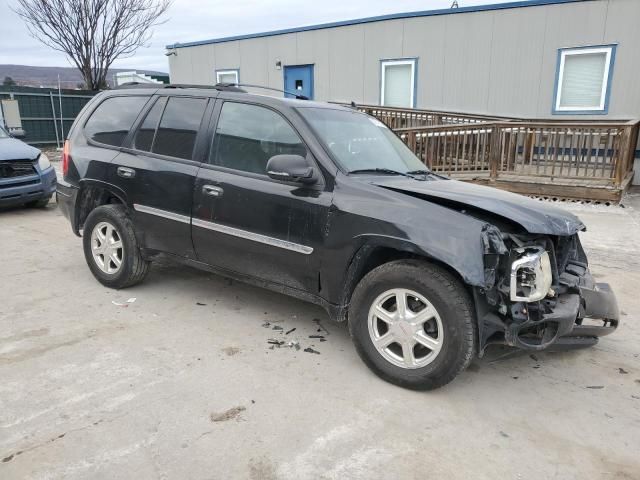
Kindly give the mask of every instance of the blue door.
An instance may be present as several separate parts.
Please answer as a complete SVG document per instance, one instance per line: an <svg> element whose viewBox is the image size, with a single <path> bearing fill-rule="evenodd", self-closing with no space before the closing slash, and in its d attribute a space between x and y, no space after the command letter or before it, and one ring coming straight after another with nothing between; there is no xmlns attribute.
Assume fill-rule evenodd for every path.
<svg viewBox="0 0 640 480"><path fill-rule="evenodd" d="M310 99L313 99L314 92L313 91L313 65L298 65L294 66L284 66L284 90L297 93L297 94L306 96ZM292 95L286 94L285 96L289 98L295 97Z"/></svg>

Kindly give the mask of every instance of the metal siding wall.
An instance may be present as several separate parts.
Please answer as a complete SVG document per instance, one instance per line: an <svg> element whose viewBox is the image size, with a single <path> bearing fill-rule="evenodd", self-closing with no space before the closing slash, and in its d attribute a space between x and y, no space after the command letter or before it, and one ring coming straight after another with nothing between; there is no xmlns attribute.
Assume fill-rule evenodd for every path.
<svg viewBox="0 0 640 480"><path fill-rule="evenodd" d="M557 53L559 48L599 44L603 44L604 23L606 16L608 1L599 1L556 5L548 9L545 31L543 31L544 51L540 72L541 77L539 98L536 117L568 118L566 115L551 115L556 74ZM519 48L521 44L515 44L512 48ZM583 115L579 117L584 119L589 117ZM603 118L600 114L593 118Z"/></svg>
<svg viewBox="0 0 640 480"><path fill-rule="evenodd" d="M447 42L445 35L445 23L442 18L434 17L422 17L424 18L404 19L403 56L418 58L417 107L424 108L443 109L443 93L445 82L444 74L445 56L445 46Z"/></svg>
<svg viewBox="0 0 640 480"><path fill-rule="evenodd" d="M403 57L403 20L393 20L389 21L367 24L364 25L364 45L363 60L364 58L363 96L364 102L370 104L378 104L380 101L380 86L381 59L393 59Z"/></svg>
<svg viewBox="0 0 640 480"><path fill-rule="evenodd" d="M614 72L609 117L640 116L640 89L632 88L640 72L640 29L636 26L640 15L640 0L597 0L575 3L393 20L177 49L178 57L169 58L173 81L188 83L206 82L207 78L203 72L211 72L216 69L241 67L240 80L247 83L265 83L275 88L283 87L283 71L275 68L277 58L283 65L314 64L315 99L321 100L379 103L380 58L418 57L418 84L417 97L418 107L488 114L548 118L569 118L551 115L556 71L557 49L565 47L619 42ZM202 66L192 66L192 62L201 62Z"/></svg>
<svg viewBox="0 0 640 480"><path fill-rule="evenodd" d="M622 117L640 117L640 89L637 84L640 73L640 0L617 0L610 3L607 13L604 43L619 43L616 54L610 102L610 114ZM639 170L636 176L640 176Z"/></svg>
<svg viewBox="0 0 640 480"><path fill-rule="evenodd" d="M282 89L284 86L284 67L287 65L297 65L297 44L296 40L297 34L288 34L261 39L259 40L266 42L268 49L268 55L263 61L267 61L269 79L268 86L273 88ZM275 65L277 60L281 60L282 70L276 70ZM277 92L260 92L262 93L276 96L280 96Z"/></svg>
<svg viewBox="0 0 640 480"><path fill-rule="evenodd" d="M213 49L211 45L196 46L191 50L192 76L194 83L198 84L211 85L215 83L215 73L211 65L215 63L212 57Z"/></svg>
<svg viewBox="0 0 640 480"><path fill-rule="evenodd" d="M538 109L541 77L541 69L544 47L540 32L544 32L548 9L517 9L504 11L499 16L495 14L491 55L488 60L491 66L490 77L490 89L486 112L500 112L500 115L511 116L535 117ZM548 80L553 83L553 79Z"/></svg>
<svg viewBox="0 0 640 480"><path fill-rule="evenodd" d="M265 85L269 84L269 77L267 57L268 53L267 44L261 39L250 39L240 43L240 82L250 83L254 84Z"/></svg>
<svg viewBox="0 0 640 480"><path fill-rule="evenodd" d="M319 30L308 32L296 34L297 48L297 64L314 64L314 98L317 100L329 100L331 97L329 88L330 84L330 60L329 39L330 31L326 30Z"/></svg>
<svg viewBox="0 0 640 480"><path fill-rule="evenodd" d="M467 15L453 15L445 17L446 26L445 35L446 40L445 47L444 78L443 93L443 106L445 110L460 111L468 110L472 112L486 111L489 92L490 60L493 19L493 12L480 12Z"/></svg>
<svg viewBox="0 0 640 480"><path fill-rule="evenodd" d="M332 100L346 102L364 102L364 87L363 83L364 61L364 25L353 25L334 29L329 36L329 50L331 54L329 61L329 73L330 79L329 90Z"/></svg>

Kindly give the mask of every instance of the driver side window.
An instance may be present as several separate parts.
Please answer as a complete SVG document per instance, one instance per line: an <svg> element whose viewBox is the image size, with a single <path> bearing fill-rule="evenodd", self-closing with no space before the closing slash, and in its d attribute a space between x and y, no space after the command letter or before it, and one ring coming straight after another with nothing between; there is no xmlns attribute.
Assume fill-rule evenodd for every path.
<svg viewBox="0 0 640 480"><path fill-rule="evenodd" d="M267 176L266 166L269 159L273 156L281 154L290 154L306 156L306 148L298 135L281 115L271 110L260 106L230 102L224 102L209 154L209 163L231 169L260 174Z"/></svg>

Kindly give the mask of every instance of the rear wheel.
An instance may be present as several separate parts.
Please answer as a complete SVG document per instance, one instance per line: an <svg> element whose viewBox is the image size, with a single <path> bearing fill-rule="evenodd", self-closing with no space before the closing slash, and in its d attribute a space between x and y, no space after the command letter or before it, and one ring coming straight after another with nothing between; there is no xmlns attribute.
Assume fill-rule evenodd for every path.
<svg viewBox="0 0 640 480"><path fill-rule="evenodd" d="M135 235L132 222L128 216L125 207L121 205L105 205L94 209L88 216L84 224L83 237L83 243L85 258L89 267L96 279L106 286L119 289L128 287L141 282L148 272L149 264L142 256Z"/></svg>
<svg viewBox="0 0 640 480"><path fill-rule="evenodd" d="M383 265L373 270L363 278L354 291L349 311L349 328L358 353L367 365L380 377L399 386L419 390L428 390L440 387L454 379L471 361L474 351L475 318L470 297L461 283L447 271L428 263L415 260L400 260Z"/></svg>

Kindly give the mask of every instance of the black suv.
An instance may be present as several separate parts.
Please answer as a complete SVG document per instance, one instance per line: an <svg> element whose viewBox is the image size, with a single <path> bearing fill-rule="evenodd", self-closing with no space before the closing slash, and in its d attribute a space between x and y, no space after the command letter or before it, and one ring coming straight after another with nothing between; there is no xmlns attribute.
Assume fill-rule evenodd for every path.
<svg viewBox="0 0 640 480"><path fill-rule="evenodd" d="M94 276L107 287L124 288L142 281L152 260L163 257L282 292L323 306L334 320L346 321L361 359L380 377L407 388L432 389L448 383L490 344L499 343L530 350L589 346L616 328L619 316L616 300L608 285L594 283L577 233L585 228L576 216L537 201L496 189L450 180L432 172L382 122L351 107L250 94L238 88L220 85L215 87L128 88L100 93L84 108L72 127L63 154L64 182L59 182L57 200L77 236L82 230L85 258Z"/></svg>

